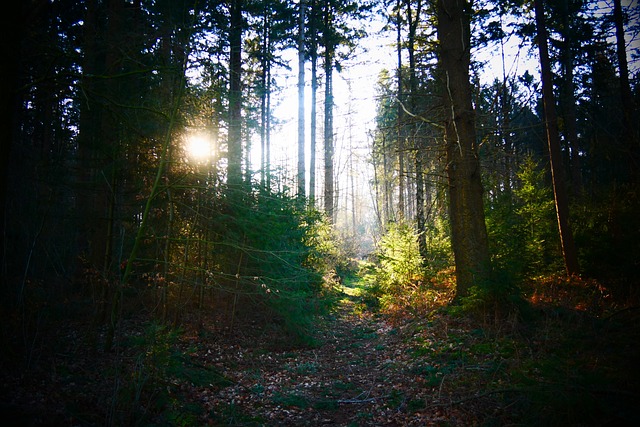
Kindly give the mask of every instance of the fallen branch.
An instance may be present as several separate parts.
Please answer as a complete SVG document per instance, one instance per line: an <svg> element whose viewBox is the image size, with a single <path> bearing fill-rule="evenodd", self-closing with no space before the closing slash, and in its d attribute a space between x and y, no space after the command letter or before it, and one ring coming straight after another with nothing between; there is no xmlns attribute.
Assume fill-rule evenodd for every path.
<svg viewBox="0 0 640 427"><path fill-rule="evenodd" d="M446 403L435 403L427 406L430 407L446 407L455 406L469 401L478 399L489 396L494 394L513 393L520 393L524 390L515 389L511 388L512 389L504 389L494 390L472 396L470 396L453 401Z"/></svg>
<svg viewBox="0 0 640 427"><path fill-rule="evenodd" d="M371 397L373 398L359 399L343 399L337 400L337 403L342 404L355 404L372 403L381 398Z"/></svg>
<svg viewBox="0 0 640 427"><path fill-rule="evenodd" d="M366 392L360 393L356 398L352 399L343 399L337 400L337 403L352 404L356 404L371 403L377 400L382 399L389 397L388 395L377 397L368 397L371 393L372 388ZM364 395L366 397L359 398Z"/></svg>

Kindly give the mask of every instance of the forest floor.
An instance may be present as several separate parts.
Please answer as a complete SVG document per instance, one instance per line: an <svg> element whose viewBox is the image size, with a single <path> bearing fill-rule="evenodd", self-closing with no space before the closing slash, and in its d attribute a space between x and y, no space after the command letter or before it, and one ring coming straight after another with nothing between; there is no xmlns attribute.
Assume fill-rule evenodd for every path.
<svg viewBox="0 0 640 427"><path fill-rule="evenodd" d="M35 363L28 372L2 370L0 416L24 425L99 425L372 426L569 425L640 425L640 416L636 407L640 397L640 320L637 309L623 310L605 319L556 306L539 308L534 320L493 322L437 311L425 316L388 317L368 308L356 285L344 286L340 302L319 324L314 345L287 347L272 334L237 328L233 334L210 331L174 331L133 322L126 324L128 339L118 352L95 355L79 350L77 330L61 328L57 331L65 344Z"/></svg>

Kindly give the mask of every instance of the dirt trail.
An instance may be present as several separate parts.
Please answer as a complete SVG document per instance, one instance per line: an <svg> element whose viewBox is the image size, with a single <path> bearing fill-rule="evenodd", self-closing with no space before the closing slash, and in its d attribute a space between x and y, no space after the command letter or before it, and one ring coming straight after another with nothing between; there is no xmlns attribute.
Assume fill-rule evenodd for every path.
<svg viewBox="0 0 640 427"><path fill-rule="evenodd" d="M325 321L320 333L319 347L309 349L277 352L258 351L238 346L232 351L227 347L214 350L216 365L234 384L206 397L204 403L208 414L215 423L239 425L425 425L427 416L433 422L440 417L441 409L428 407L434 400L433 385L426 385L423 373L416 367L417 361L399 333L381 318L367 312L356 314L354 302L345 298L333 317Z"/></svg>
<svg viewBox="0 0 640 427"><path fill-rule="evenodd" d="M317 322L317 346L284 349L281 343L272 342L282 334L263 332L263 336L248 336L244 325L231 331L193 329L177 335L161 326L136 318L122 324L126 339L118 352L94 354L78 344L84 342L76 324L59 330L60 349L26 372L4 370L0 378L0 414L26 418L33 425L93 425L103 423L117 425L197 425L292 426L311 425L352 426L430 425L444 420L448 425L469 425L469 418L447 404L453 400L446 390L451 377L444 374L430 353L434 345L449 349L449 344L433 335L443 330L442 326L417 328L411 333L394 328L383 317L365 309L357 296L344 294L334 312ZM253 328L265 331L269 328Z"/></svg>

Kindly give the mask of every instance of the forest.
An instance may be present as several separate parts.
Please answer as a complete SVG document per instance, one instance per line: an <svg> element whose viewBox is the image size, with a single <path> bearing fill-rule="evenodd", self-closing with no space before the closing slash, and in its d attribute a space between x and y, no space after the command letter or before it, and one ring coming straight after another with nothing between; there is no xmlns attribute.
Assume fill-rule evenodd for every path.
<svg viewBox="0 0 640 427"><path fill-rule="evenodd" d="M272 426L329 425L352 426L587 426L640 425L640 59L640 6L635 0L27 0L2 15L0 170L0 418L9 425L30 426Z"/></svg>

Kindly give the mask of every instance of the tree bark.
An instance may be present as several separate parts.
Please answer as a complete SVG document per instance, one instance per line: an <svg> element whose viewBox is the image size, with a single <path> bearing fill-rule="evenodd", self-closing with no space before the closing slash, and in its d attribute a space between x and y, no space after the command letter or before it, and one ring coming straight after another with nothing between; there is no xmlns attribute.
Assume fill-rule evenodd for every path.
<svg viewBox="0 0 640 427"><path fill-rule="evenodd" d="M241 10L242 0L231 0L230 17L230 31L229 35L230 49L230 58L229 71L230 75L229 94L229 118L228 151L228 161L227 182L230 189L237 189L241 186L243 181L242 172L242 126L241 122L242 118L242 91L241 87L242 61L241 57L242 43L242 12Z"/></svg>
<svg viewBox="0 0 640 427"><path fill-rule="evenodd" d="M563 40L561 58L563 70L564 68L563 82L561 94L561 103L564 125L564 133L570 150L569 163L574 195L582 193L582 167L579 152L579 142L578 138L576 105L574 81L574 57L572 20L568 8L568 0L562 0L562 12L561 16L562 22L562 36Z"/></svg>
<svg viewBox="0 0 640 427"><path fill-rule="evenodd" d="M297 177L298 197L304 197L306 193L306 189L305 150L305 68L305 18L306 0L299 0L298 47L298 152Z"/></svg>
<svg viewBox="0 0 640 427"><path fill-rule="evenodd" d="M404 145L403 118L404 114L402 104L404 101L402 69L402 25L400 12L401 8L401 0L397 0L396 4L397 10L397 76L398 94L397 117L397 140L398 170L398 209L397 214L400 219L404 219L405 213L405 179L404 172L405 168L404 163Z"/></svg>
<svg viewBox="0 0 640 427"><path fill-rule="evenodd" d="M0 309L10 306L10 286L8 278L14 272L9 272L8 258L13 254L8 252L6 221L9 174L9 170L15 127L17 95L16 90L19 86L22 41L27 21L27 5L20 3L12 13L4 13L2 20L2 53L3 63L0 67L0 118L1 122L0 137L0 236L2 240L0 247Z"/></svg>
<svg viewBox="0 0 640 427"><path fill-rule="evenodd" d="M636 180L640 177L640 173L638 170L638 164L640 153L640 136L638 133L637 121L634 129L634 117L636 113L636 106L633 97L629 80L629 72L627 58L623 17L621 0L614 0L614 20L616 31L616 43L620 81L620 91L623 113L624 139L628 141L630 154L628 158L631 177Z"/></svg>
<svg viewBox="0 0 640 427"><path fill-rule="evenodd" d="M419 133L419 127L414 119L411 125L411 133L413 141L416 191L415 195L416 211L416 223L418 234L418 240L419 252L423 261L427 259L426 225L424 203L424 181L422 155ZM411 1L407 1L407 17L409 28L408 46L409 60L409 107L411 112L415 115L417 108L417 101L418 81L416 71L416 60L415 55L416 33L420 19L422 4L421 0L416 3L415 11L411 9Z"/></svg>
<svg viewBox="0 0 640 427"><path fill-rule="evenodd" d="M315 206L316 191L315 187L316 183L316 156L317 124L317 90L318 86L317 69L317 62L318 58L317 51L317 4L316 0L311 0L312 2L310 22L311 54L311 101L310 124L310 152L309 195L309 202L310 206Z"/></svg>
<svg viewBox="0 0 640 427"><path fill-rule="evenodd" d="M268 86L268 75L271 64L269 57L270 53L270 34L271 30L270 19L271 10L265 6L263 13L262 44L261 57L261 67L262 69L260 87L261 85L260 98L260 130L261 152L261 188L267 188L267 181L266 177L268 172L267 165L267 152L266 148L267 126L267 117L269 113L267 108Z"/></svg>
<svg viewBox="0 0 640 427"><path fill-rule="evenodd" d="M562 250L567 275L573 275L579 272L578 260L569 219L569 208L561 157L560 141L553 88L552 76L549 57L543 5L543 0L534 0L537 34L540 59L544 112L551 172L557 218Z"/></svg>
<svg viewBox="0 0 640 427"><path fill-rule="evenodd" d="M334 184L333 157L334 153L333 128L333 92L332 83L333 61L334 50L332 38L330 32L332 21L331 17L332 13L330 2L327 2L324 19L325 36L324 45L325 43L324 68L325 74L324 125L324 206L327 217L333 222L334 218Z"/></svg>
<svg viewBox="0 0 640 427"><path fill-rule="evenodd" d="M445 136L449 193L449 203L453 250L455 259L457 284L456 299L467 296L472 286L481 284L487 278L490 271L490 261L482 195L481 173L477 150L475 130L475 115L472 104L472 95L469 77L470 55L470 6L467 1L457 0L439 0L437 4L438 34L440 45L440 56L439 60L443 81L443 100L445 111Z"/></svg>

